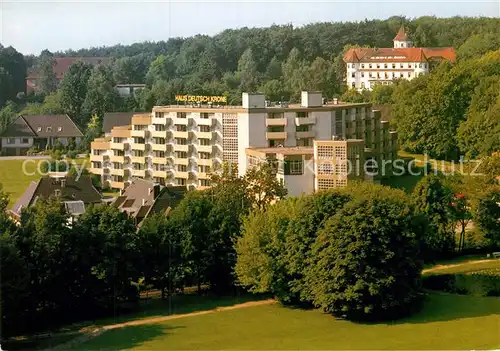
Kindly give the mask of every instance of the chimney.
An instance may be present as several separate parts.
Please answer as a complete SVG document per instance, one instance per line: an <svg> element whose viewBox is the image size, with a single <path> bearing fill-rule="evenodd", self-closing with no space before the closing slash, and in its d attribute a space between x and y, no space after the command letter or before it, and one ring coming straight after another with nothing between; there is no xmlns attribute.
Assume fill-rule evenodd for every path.
<svg viewBox="0 0 500 351"><path fill-rule="evenodd" d="M61 188L64 188L66 184L66 179L65 178L61 178L60 183L61 181Z"/></svg>
<svg viewBox="0 0 500 351"><path fill-rule="evenodd" d="M143 207L146 203L146 199L142 199L142 205Z"/></svg>

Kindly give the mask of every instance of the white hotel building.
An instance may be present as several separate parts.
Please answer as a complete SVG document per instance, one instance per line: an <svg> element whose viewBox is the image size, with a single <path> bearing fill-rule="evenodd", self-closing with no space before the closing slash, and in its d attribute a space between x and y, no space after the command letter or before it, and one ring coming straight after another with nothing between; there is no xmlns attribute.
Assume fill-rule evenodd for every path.
<svg viewBox="0 0 500 351"><path fill-rule="evenodd" d="M365 89L372 90L373 86L379 84L385 85L392 84L393 80L398 79L405 79L410 80L423 74L427 74L434 62L438 62L444 59L453 62L455 61L455 53L454 49L450 47L444 48L414 48L412 43L409 39L406 31L402 26L397 35L393 40L394 44L394 48L360 48L350 49L344 56L344 61L346 64L346 82L348 87L361 91Z"/></svg>
<svg viewBox="0 0 500 351"><path fill-rule="evenodd" d="M314 159L315 149L320 148L320 158L333 152L338 148L337 153L345 162L355 149L361 158L394 159L397 147L395 132L389 132L388 123L380 120L380 111L372 111L370 103L323 103L322 93L302 92L301 104L291 105L285 104L271 105L262 94L242 93L243 106L186 105L155 106L150 114L133 115L130 126L113 127L109 136L94 140L91 145L92 173L101 175L103 183L113 188L124 189L134 177L151 180L162 185L184 185L190 188L202 188L210 186L210 173L226 162L237 163L240 175L244 175L248 167L266 159L278 160L278 177L284 181L291 196L335 186L345 186L349 178L345 172L345 167L324 166L319 175L314 166L306 168L306 163ZM325 141L316 146L318 140ZM332 143L326 148L325 143Z"/></svg>

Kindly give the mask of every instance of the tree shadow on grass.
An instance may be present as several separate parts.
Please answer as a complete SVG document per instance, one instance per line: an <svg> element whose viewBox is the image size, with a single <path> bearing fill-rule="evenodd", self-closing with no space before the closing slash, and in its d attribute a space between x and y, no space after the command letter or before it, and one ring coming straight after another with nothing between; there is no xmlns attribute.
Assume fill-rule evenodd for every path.
<svg viewBox="0 0 500 351"><path fill-rule="evenodd" d="M128 350L141 345L148 341L152 340L158 337L168 337L169 331L176 329L183 328L185 327L160 324L149 324L145 325L133 326L106 331L101 335L77 346L73 350L110 350Z"/></svg>
<svg viewBox="0 0 500 351"><path fill-rule="evenodd" d="M443 322L466 318L485 317L495 315L500 315L500 298L496 297L480 297L476 296L441 293L430 293L423 302L422 309L410 316L402 319L389 322L386 324L420 324L434 322Z"/></svg>

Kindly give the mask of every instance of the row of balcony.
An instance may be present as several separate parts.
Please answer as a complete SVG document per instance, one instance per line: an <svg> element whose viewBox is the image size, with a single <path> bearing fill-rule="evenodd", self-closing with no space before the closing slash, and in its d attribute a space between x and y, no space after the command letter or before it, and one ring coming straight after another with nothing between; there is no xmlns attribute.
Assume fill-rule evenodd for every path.
<svg viewBox="0 0 500 351"><path fill-rule="evenodd" d="M165 117L161 118L157 117L153 117L152 120L152 124L165 125L194 125L192 124L210 126L214 124L215 119L209 118L191 118Z"/></svg>
<svg viewBox="0 0 500 351"><path fill-rule="evenodd" d="M287 132L266 132L266 139L269 140L280 140L287 139L289 133ZM308 138L313 138L316 136L315 131L311 130L309 131L295 132L295 136L297 139Z"/></svg>
<svg viewBox="0 0 500 351"><path fill-rule="evenodd" d="M288 122L288 119L284 118L267 118L266 121L266 126L286 126ZM295 120L295 125L299 126L304 125L308 125L315 124L316 120L314 116L310 116L312 117L296 117Z"/></svg>
<svg viewBox="0 0 500 351"><path fill-rule="evenodd" d="M125 177L130 177L128 176L144 178L152 176L152 177L165 178L179 178L188 179L190 175L199 179L209 179L211 174L204 172L197 171L190 169L185 171L169 170L152 170L146 169L142 170L126 169L107 169L91 168L90 171L91 173L100 175L104 174Z"/></svg>

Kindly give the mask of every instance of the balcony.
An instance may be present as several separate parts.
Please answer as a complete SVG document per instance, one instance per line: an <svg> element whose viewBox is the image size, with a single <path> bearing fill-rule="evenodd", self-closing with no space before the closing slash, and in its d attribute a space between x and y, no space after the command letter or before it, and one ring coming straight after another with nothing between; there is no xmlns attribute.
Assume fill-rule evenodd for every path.
<svg viewBox="0 0 500 351"><path fill-rule="evenodd" d="M187 158L176 158L175 160L175 164L180 165L186 165L186 167L189 163L189 159Z"/></svg>
<svg viewBox="0 0 500 351"><path fill-rule="evenodd" d="M175 174L175 178L189 179L187 178L189 178L189 174L186 170L186 172L180 171L176 171Z"/></svg>
<svg viewBox="0 0 500 351"><path fill-rule="evenodd" d="M123 189L125 188L125 184L124 182L110 181L109 183L111 188L118 189Z"/></svg>
<svg viewBox="0 0 500 351"><path fill-rule="evenodd" d="M313 116L309 117L296 117L295 119L295 123L297 126L315 124L316 122L316 118Z"/></svg>
<svg viewBox="0 0 500 351"><path fill-rule="evenodd" d="M212 153L213 147L212 145L196 145L196 148L198 152L203 152Z"/></svg>
<svg viewBox="0 0 500 351"><path fill-rule="evenodd" d="M144 151L146 150L146 144L142 144L135 143L131 144L131 146L132 151L133 150L137 150Z"/></svg>
<svg viewBox="0 0 500 351"><path fill-rule="evenodd" d="M110 173L111 175L124 176L125 171L124 169L120 169L110 168Z"/></svg>
<svg viewBox="0 0 500 351"><path fill-rule="evenodd" d="M197 138L206 139L212 139L212 132L208 132L194 131L194 132L197 137Z"/></svg>
<svg viewBox="0 0 500 351"><path fill-rule="evenodd" d="M197 159L197 161L196 161L199 166L208 166L212 167L213 163L213 160L211 159Z"/></svg>
<svg viewBox="0 0 500 351"><path fill-rule="evenodd" d="M153 170L152 175L153 177L166 178L167 178L167 173L168 172L164 171Z"/></svg>
<svg viewBox="0 0 500 351"><path fill-rule="evenodd" d="M185 131L186 132L182 131L173 131L172 133L174 138L180 138L187 139L189 135L189 132Z"/></svg>
<svg viewBox="0 0 500 351"><path fill-rule="evenodd" d="M202 172L198 172L197 175L198 179L210 179L210 174L208 173Z"/></svg>
<svg viewBox="0 0 500 351"><path fill-rule="evenodd" d="M210 118L198 118L194 121L196 121L197 125L202 125L211 126L212 124L212 119Z"/></svg>
<svg viewBox="0 0 500 351"><path fill-rule="evenodd" d="M113 162L124 163L124 158L126 157L122 156L110 156L110 162Z"/></svg>
<svg viewBox="0 0 500 351"><path fill-rule="evenodd" d="M98 175L102 175L104 174L104 170L106 169L103 168L88 168L89 172L92 174Z"/></svg>
<svg viewBox="0 0 500 351"><path fill-rule="evenodd" d="M132 130L131 133L131 137L137 137L146 138L148 130Z"/></svg>
<svg viewBox="0 0 500 351"><path fill-rule="evenodd" d="M111 143L110 145L110 149L116 150L120 150L122 151L126 149L125 143Z"/></svg>
<svg viewBox="0 0 500 351"><path fill-rule="evenodd" d="M189 145L174 144L173 146L173 150L175 151L179 151L188 152L189 150Z"/></svg>
<svg viewBox="0 0 500 351"><path fill-rule="evenodd" d="M130 159L130 163L145 163L145 156L131 156Z"/></svg>
<svg viewBox="0 0 500 351"><path fill-rule="evenodd" d="M187 127L188 123L188 118L179 118L175 117L177 118L173 118L173 124L176 125L186 125Z"/></svg>
<svg viewBox="0 0 500 351"><path fill-rule="evenodd" d="M167 144L151 144L152 150L155 151L167 151Z"/></svg>
<svg viewBox="0 0 500 351"><path fill-rule="evenodd" d="M287 119L285 118L266 118L266 126L286 126L287 124Z"/></svg>
<svg viewBox="0 0 500 351"><path fill-rule="evenodd" d="M152 159L152 163L155 164L162 165L166 165L167 163L167 159L165 158L157 157L153 157Z"/></svg>
<svg viewBox="0 0 500 351"><path fill-rule="evenodd" d="M306 138L311 138L315 137L315 131L312 130L308 131L296 132L296 137L297 139Z"/></svg>
<svg viewBox="0 0 500 351"><path fill-rule="evenodd" d="M101 162L104 160L104 156L107 156L103 154L99 155L91 155L90 157L90 161Z"/></svg>
<svg viewBox="0 0 500 351"><path fill-rule="evenodd" d="M152 119L152 124L165 125L166 125L167 121L167 118L165 117L162 118L154 117Z"/></svg>
<svg viewBox="0 0 500 351"><path fill-rule="evenodd" d="M280 140L287 139L287 132L266 132L266 139L269 140Z"/></svg>
<svg viewBox="0 0 500 351"><path fill-rule="evenodd" d="M144 178L146 175L146 170L131 170L131 172L132 176L136 177L140 177Z"/></svg>
<svg viewBox="0 0 500 351"><path fill-rule="evenodd" d="M154 139L155 137L162 138L166 138L167 131L166 130L164 131L153 131L152 130L151 135Z"/></svg>

